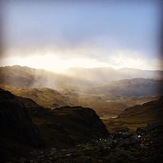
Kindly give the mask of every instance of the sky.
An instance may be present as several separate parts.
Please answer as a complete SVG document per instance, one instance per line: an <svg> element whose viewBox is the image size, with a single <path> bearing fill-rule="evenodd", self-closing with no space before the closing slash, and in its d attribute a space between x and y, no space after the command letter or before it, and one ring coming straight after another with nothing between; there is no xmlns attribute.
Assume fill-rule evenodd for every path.
<svg viewBox="0 0 163 163"><path fill-rule="evenodd" d="M145 1L137 0L133 1L127 0L121 1L117 0L99 1L85 0L49 1L51 0L43 1L29 1L9 0L3 3L3 9L2 18L3 25L1 25L3 36L3 43L4 49L0 64L1 66L10 65L19 65L37 68L43 68L54 71L64 71L69 68L74 67L84 67L88 68L101 67L123 68L124 67L140 69L150 69L148 70L162 69L162 58L159 53L160 37L160 4L156 1Z"/></svg>

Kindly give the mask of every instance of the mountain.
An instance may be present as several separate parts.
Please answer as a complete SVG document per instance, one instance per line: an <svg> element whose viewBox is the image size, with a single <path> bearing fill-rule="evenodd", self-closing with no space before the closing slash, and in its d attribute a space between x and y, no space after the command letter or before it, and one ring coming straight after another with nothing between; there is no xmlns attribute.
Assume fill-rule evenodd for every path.
<svg viewBox="0 0 163 163"><path fill-rule="evenodd" d="M119 80L137 78L145 78L158 79L162 79L163 73L163 71L148 70L144 70L134 69L129 68L115 69L108 67L104 67L102 68L73 68L69 69L68 73L76 77L77 78L83 79L87 79L87 80L95 83L101 85L107 83L111 81L115 81Z"/></svg>
<svg viewBox="0 0 163 163"><path fill-rule="evenodd" d="M119 115L124 109L138 104L142 104L149 101L154 100L163 93L163 80L159 79L163 71L151 71L131 69L122 69L116 70L112 68L73 68L68 70L66 74L59 74L39 69L33 69L28 67L14 66L7 66L5 67L0 67L0 88L10 91L14 94L21 97L30 98L40 105L44 107L53 109L69 105L70 106L79 106L88 107L94 109L98 115L102 118L106 119L110 117L115 117ZM132 78L135 77L141 77L143 78ZM128 79L122 79L124 78L130 78Z"/></svg>
<svg viewBox="0 0 163 163"><path fill-rule="evenodd" d="M157 100L145 103L142 105L137 105L126 109L117 117L119 118L111 119L109 120L106 125L109 126L110 132L111 130L113 131L125 129L136 130L137 128L144 127L149 123L154 123L163 124L163 119L162 121L163 113L163 97L161 97Z"/></svg>
<svg viewBox="0 0 163 163"><path fill-rule="evenodd" d="M0 154L0 159L4 161L4 162L12 160L13 161L17 160L22 156L27 156L27 154L35 148L38 150L39 147L46 148L52 147L61 148L66 148L95 139L106 138L110 135L108 131L103 123L92 109L88 108L84 108L79 106L73 107L66 106L54 110L46 109L36 103L32 100L28 98L18 97L14 95L7 91L0 89L0 147L1 145Z"/></svg>
<svg viewBox="0 0 163 163"><path fill-rule="evenodd" d="M162 95L163 93L163 80L150 79L140 78L135 78L133 79L127 79L111 82L109 84L102 86L98 87L94 87L94 89L91 89L87 90L87 93L94 94L109 94L117 96L151 96L155 96Z"/></svg>
<svg viewBox="0 0 163 163"><path fill-rule="evenodd" d="M115 81L119 80L137 78L143 78L162 79L163 73L163 71L138 70L136 69L118 69L118 70L110 68L73 68L69 70L64 74L59 74L39 69L35 69L27 67L15 66L7 66L3 67L0 67L0 84L8 85L12 86L25 88L28 87L47 87L55 89L66 88L73 88L73 89L77 88L78 90L83 89L87 89L84 87L88 87L104 85L111 81Z"/></svg>
<svg viewBox="0 0 163 163"><path fill-rule="evenodd" d="M16 65L14 66L12 66L0 67L0 84L23 88L35 87L50 86L54 88L59 86L56 84L60 84L61 86L63 76L64 78L63 80L67 77L62 75L50 72L40 69L35 69L27 67L23 67ZM50 81L49 79L50 77ZM59 82L58 80L59 78Z"/></svg>
<svg viewBox="0 0 163 163"><path fill-rule="evenodd" d="M40 130L41 134L45 141L49 148L50 147L65 148L70 147L77 144L89 141L93 139L105 138L109 136L109 133L103 123L92 109L80 107L80 106L73 107L67 106L55 109L54 110L46 109L40 106L36 103L30 99L24 98L20 98L19 100L25 105L29 112L30 117L32 118L33 122Z"/></svg>

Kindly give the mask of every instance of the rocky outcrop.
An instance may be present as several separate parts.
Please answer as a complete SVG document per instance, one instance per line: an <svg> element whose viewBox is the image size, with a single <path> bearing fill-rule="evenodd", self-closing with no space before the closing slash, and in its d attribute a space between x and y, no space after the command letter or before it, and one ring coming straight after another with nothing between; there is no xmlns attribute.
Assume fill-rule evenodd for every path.
<svg viewBox="0 0 163 163"><path fill-rule="evenodd" d="M105 139L94 140L87 143L78 145L72 148L66 149L57 150L56 148L50 148L49 150L38 152L32 152L29 158L25 158L26 161L31 160L34 162L53 162L58 163L62 162L71 163L71 162L76 163L91 163L95 162L104 163L135 163L139 162L144 163L154 163L152 162L162 163L163 155L163 130L162 126L155 124L151 124L146 127L139 129L136 133L124 132L119 132L112 134L109 138Z"/></svg>
<svg viewBox="0 0 163 163"><path fill-rule="evenodd" d="M13 160L23 156L30 150L34 148L44 147L44 141L47 148L54 147L58 149L71 147L80 143L85 143L94 139L105 138L109 137L109 133L103 123L97 115L92 109L80 107L81 106L73 107L68 106L52 110L47 108L46 109L42 107L30 99L15 96L9 92L4 90L0 89L0 147L1 145L0 154L0 159L6 161L5 159Z"/></svg>
<svg viewBox="0 0 163 163"><path fill-rule="evenodd" d="M38 129L33 123L30 117L29 117L27 109L20 103L19 102L17 97L13 95L9 92L0 89L0 136L1 154L0 154L3 159L14 157L25 154L28 149L30 148L43 146L44 144L41 138L40 133Z"/></svg>
<svg viewBox="0 0 163 163"><path fill-rule="evenodd" d="M32 102L30 107L30 101L26 99L23 99L24 103L28 104L28 108L30 115L33 120L33 121L39 128L44 139L45 139L48 146L52 147L54 146L58 148L63 148L71 147L80 143L88 142L89 141L93 139L105 138L109 136L109 133L102 121L92 109L80 107L81 106L73 107L65 106L65 107L54 109L55 110L46 109L38 105L33 105L33 103Z"/></svg>

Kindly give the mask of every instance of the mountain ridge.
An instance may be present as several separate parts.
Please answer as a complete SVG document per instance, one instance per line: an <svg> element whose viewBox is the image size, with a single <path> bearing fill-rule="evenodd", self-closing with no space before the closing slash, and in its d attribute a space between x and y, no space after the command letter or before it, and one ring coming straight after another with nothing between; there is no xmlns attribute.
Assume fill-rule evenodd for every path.
<svg viewBox="0 0 163 163"><path fill-rule="evenodd" d="M25 67L19 66L7 66L3 67L0 67L0 84L4 84L19 87L48 87L52 88L57 89L64 87L70 87L74 85L87 86L91 86L104 85L112 81L124 79L141 78L145 78L162 79L163 73L163 71L140 70L130 69L132 73L127 72L121 69L122 70L117 70L109 68L95 68L89 69L83 68L79 71L75 71L75 72L72 71L64 74L60 74L39 69L36 69L30 68L26 66Z"/></svg>
<svg viewBox="0 0 163 163"><path fill-rule="evenodd" d="M65 148L71 147L75 145L89 141L93 139L106 138L110 135L106 127L95 112L95 111L89 108L84 108L80 106L73 107L67 106L59 108L54 110L46 109L34 102L33 100L16 96L9 92L2 89L0 89L0 147L1 145L0 154L0 158L6 161L9 159L15 160L16 163L19 157L25 155L30 151L35 149L39 150L39 148L45 148L55 147L60 149Z"/></svg>

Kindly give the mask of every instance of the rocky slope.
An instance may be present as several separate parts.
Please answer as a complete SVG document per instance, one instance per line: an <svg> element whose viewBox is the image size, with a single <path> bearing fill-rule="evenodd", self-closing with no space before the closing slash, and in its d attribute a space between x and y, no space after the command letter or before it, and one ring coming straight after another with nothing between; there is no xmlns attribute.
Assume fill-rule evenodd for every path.
<svg viewBox="0 0 163 163"><path fill-rule="evenodd" d="M46 109L38 105L29 99L24 98L20 98L20 101L23 102L28 109L30 115L32 119L34 124L40 129L41 134L49 147L54 146L58 148L69 147L76 144L89 141L92 139L104 138L109 136L109 134L104 124L103 123L92 109L80 107L81 106L73 107L65 106L65 107L54 109L55 110Z"/></svg>
<svg viewBox="0 0 163 163"><path fill-rule="evenodd" d="M144 163L162 163L163 155L163 126L155 124L150 124L145 127L138 130L134 133L126 132L119 132L112 134L109 138L105 139L93 140L85 144L81 144L69 149L62 149L58 150L55 148L50 148L49 150L36 152L36 151L31 152L28 158L22 158L26 161L37 162L46 162L53 163L51 162L62 163L60 162L67 163L123 163L139 163L137 162Z"/></svg>
<svg viewBox="0 0 163 163"><path fill-rule="evenodd" d="M109 123L109 127L113 133L106 139L102 139L89 141L89 142L84 144L80 144L72 148L64 149L57 150L56 148L51 148L46 151L32 152L25 160L39 161L44 162L44 161L60 163L58 162L75 163L81 162L82 163L88 162L93 163L95 162L108 163L108 162L113 163L121 162L130 163L130 162L135 163L139 162L146 163L153 163L151 162L161 163L163 158L163 123L162 119L163 113L163 99L161 98L158 100L152 101L144 104L126 109L123 113L119 115L120 116Z"/></svg>
<svg viewBox="0 0 163 163"><path fill-rule="evenodd" d="M162 117L163 113L162 111L163 105L162 98L156 101L149 102L142 105L126 109L118 118L113 119L108 123L106 123L113 132L109 134L105 126L93 110L88 108L76 107L64 107L53 110L43 108L29 98L17 97L8 92L1 89L0 92L0 119L2 123L0 123L0 143L1 147L0 152L0 156L1 162L5 162L7 160L18 162L75 162L113 162L111 163L118 162L161 162L163 157L162 153L163 149L162 139L163 135L162 125L163 125ZM39 147L44 147L45 143L47 148L41 149ZM143 128L139 127L147 126Z"/></svg>
<svg viewBox="0 0 163 163"><path fill-rule="evenodd" d="M29 117L27 109L20 103L19 103L17 98L9 92L0 89L0 144L1 148L0 155L1 160L4 160L9 157L13 159L18 156L21 155L25 154L30 149L36 147L43 147L44 143L42 139L39 131L36 125L33 124L31 118Z"/></svg>
<svg viewBox="0 0 163 163"><path fill-rule="evenodd" d="M1 145L0 156L1 162L7 159L11 160L15 160L21 156L25 156L28 152L34 148L44 147L48 148L50 147L54 147L59 149L64 147L65 148L71 147L80 143L88 142L93 139L106 138L110 135L103 123L92 109L79 107L68 107L70 106L59 108L54 110L46 109L37 104L33 100L21 97L17 97L7 91L0 89L0 147Z"/></svg>

